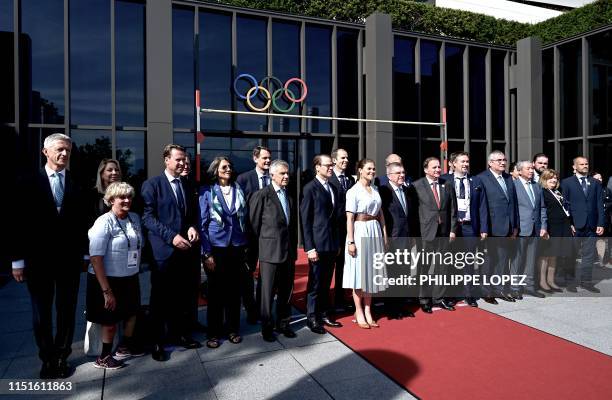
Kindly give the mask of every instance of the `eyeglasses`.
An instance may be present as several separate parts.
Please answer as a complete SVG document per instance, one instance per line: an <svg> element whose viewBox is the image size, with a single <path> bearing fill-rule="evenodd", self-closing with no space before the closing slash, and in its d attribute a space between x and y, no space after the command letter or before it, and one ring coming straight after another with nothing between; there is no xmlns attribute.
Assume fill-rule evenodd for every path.
<svg viewBox="0 0 612 400"><path fill-rule="evenodd" d="M504 158L502 159L495 159L490 161L494 162L498 162L498 163L502 162L506 162L508 160Z"/></svg>
<svg viewBox="0 0 612 400"><path fill-rule="evenodd" d="M222 166L218 169L223 170L232 170L232 167L229 165L224 165L226 166Z"/></svg>
<svg viewBox="0 0 612 400"><path fill-rule="evenodd" d="M389 174L398 175L396 174L405 175L405 172L392 172Z"/></svg>

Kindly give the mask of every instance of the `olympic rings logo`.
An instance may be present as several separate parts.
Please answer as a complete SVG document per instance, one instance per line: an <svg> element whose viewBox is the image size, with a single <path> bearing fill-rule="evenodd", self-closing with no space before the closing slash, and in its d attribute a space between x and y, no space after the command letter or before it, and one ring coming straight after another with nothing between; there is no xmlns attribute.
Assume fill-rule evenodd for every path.
<svg viewBox="0 0 612 400"><path fill-rule="evenodd" d="M284 84L277 78L273 76L264 77L259 83L252 75L244 73L237 76L233 84L234 91L239 98L245 101L247 105L252 111L263 112L269 110L271 106L273 111L281 113L287 113L291 112L297 103L301 103L305 100L308 93L308 88L305 82L301 79L296 77L288 79ZM245 94L241 94L237 87L238 82L242 79L248 81L252 84L250 88ZM298 98L295 94L289 87L294 82L300 85L301 97ZM257 107L251 102L255 97L259 97L265 103L263 107ZM281 107L277 102L281 97L291 104L285 108Z"/></svg>

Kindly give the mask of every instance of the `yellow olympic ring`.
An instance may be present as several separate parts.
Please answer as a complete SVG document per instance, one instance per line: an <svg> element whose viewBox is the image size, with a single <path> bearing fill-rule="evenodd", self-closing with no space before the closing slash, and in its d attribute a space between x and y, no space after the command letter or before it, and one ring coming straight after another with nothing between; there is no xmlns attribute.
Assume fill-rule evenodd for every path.
<svg viewBox="0 0 612 400"><path fill-rule="evenodd" d="M269 91L265 88L261 86L252 86L248 91L246 95L246 102L250 108L254 111L261 112L265 111L269 108L272 101L272 97ZM266 104L262 108L258 108L254 106L251 102L251 95L253 91L258 90L265 94L265 98L267 98L267 100Z"/></svg>

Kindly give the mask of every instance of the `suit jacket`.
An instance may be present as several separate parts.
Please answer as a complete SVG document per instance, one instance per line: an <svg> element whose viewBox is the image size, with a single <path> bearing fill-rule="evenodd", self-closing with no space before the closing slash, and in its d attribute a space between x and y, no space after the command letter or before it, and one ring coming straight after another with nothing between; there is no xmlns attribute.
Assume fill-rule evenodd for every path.
<svg viewBox="0 0 612 400"><path fill-rule="evenodd" d="M519 229L519 220L516 191L511 176L504 172L502 175L508 191L507 197L499 183L491 171L488 169L478 175L485 189L488 206L489 234L493 236L502 237L510 236L514 229Z"/></svg>
<svg viewBox="0 0 612 400"><path fill-rule="evenodd" d="M339 231L341 234L346 232L346 214L345 210L346 200L346 191L352 187L355 183L355 179L349 174L345 174L347 181L347 187L345 191L334 171L328 182L334 187L338 193L338 206L337 219L339 227Z"/></svg>
<svg viewBox="0 0 612 400"><path fill-rule="evenodd" d="M202 253L210 253L213 247L243 246L247 244L246 227L248 217L246 199L245 200L244 209L241 211L243 220L241 225L239 214L239 210L236 209L236 199L240 192L244 198L240 185L234 184L232 185L234 189L231 204L228 206L225 201L219 185L216 183L211 186L206 185L201 188L199 192L199 203L200 215L199 230L201 237L201 245ZM211 212L213 205L212 195L211 190L215 193L222 208L222 212L219 214L221 218L221 224L212 218Z"/></svg>
<svg viewBox="0 0 612 400"><path fill-rule="evenodd" d="M488 207L485 189L479 177L467 175L466 177L469 183L470 211L470 220L473 230L476 234L481 233L488 233L489 225ZM440 177L452 184L455 191L456 199L459 195L457 192L455 178L454 174L445 174ZM459 223L456 228L457 230L455 233L460 229Z"/></svg>
<svg viewBox="0 0 612 400"><path fill-rule="evenodd" d="M389 183L389 179L387 175L383 175L379 177L376 177L374 183L377 187L381 187L386 185ZM410 187L413 183L412 179L410 177L406 176L405 177L405 185L406 187Z"/></svg>
<svg viewBox="0 0 612 400"><path fill-rule="evenodd" d="M571 224L571 219L565 212L563 207L552 193L548 190L543 190L543 196L546 207L547 215L547 226L548 232L551 237L572 237Z"/></svg>
<svg viewBox="0 0 612 400"><path fill-rule="evenodd" d="M12 235L14 241L7 250L11 253L12 261L24 260L27 274L57 275L66 272L80 272L83 256L88 254L88 242L87 237L88 221L86 215L84 194L74 182L70 171L66 171L64 186L64 195L60 212L58 213L49 181L44 168L32 175L24 177L18 181L17 186L20 198L17 203L18 211L13 215L8 216L12 226L16 228L17 233Z"/></svg>
<svg viewBox="0 0 612 400"><path fill-rule="evenodd" d="M249 217L254 234L258 237L259 260L263 262L279 264L286 261L293 262L297 259L297 225L294 201L287 194L289 221L287 220L279 198L272 184L256 193L251 197L249 207Z"/></svg>
<svg viewBox="0 0 612 400"><path fill-rule="evenodd" d="M420 225L420 233L423 240L431 241L437 237L444 237L449 236L450 232L455 232L457 228L456 207L456 203L454 191L452 183L439 179L440 204L440 208L438 209L433 193L432 189L426 177L416 180L411 186L413 203L417 205ZM440 234L437 234L440 227Z"/></svg>
<svg viewBox="0 0 612 400"><path fill-rule="evenodd" d="M316 178L305 185L302 192L303 196L300 208L300 212L304 245L304 249L307 251L315 249L319 252L337 252L339 248L339 238L337 218L338 210L338 201L339 197L338 193L333 185L329 185L333 193L335 201L333 205L328 193L318 179Z"/></svg>
<svg viewBox="0 0 612 400"><path fill-rule="evenodd" d="M236 181L241 187L246 199L248 203L252 195L259 190L259 182L257 172L254 168L252 170L245 172L241 174L237 177Z"/></svg>
<svg viewBox="0 0 612 400"><path fill-rule="evenodd" d="M187 180L181 178L186 205L185 216L180 211L172 187L165 174L150 178L143 183L141 191L144 204L142 223L147 230L147 236L151 246L154 259L160 269L166 268L168 260L176 250L171 242L178 233L187 239L187 230L192 227L196 230L199 212L197 199L194 195L195 191Z"/></svg>
<svg viewBox="0 0 612 400"><path fill-rule="evenodd" d="M406 204L406 211L404 211L397 194L390 182L379 188L379 192L382 202L382 209L384 214L386 227L389 237L397 238L400 237L410 237L413 230L411 227L415 219L413 215L414 213L411 197L408 188L404 186L399 190L403 191Z"/></svg>
<svg viewBox="0 0 612 400"><path fill-rule="evenodd" d="M593 230L600 226L605 226L605 215L603 201L602 185L597 181L591 177L587 177L587 192L586 197L583 191L580 183L576 176L571 176L561 181L561 188L564 199L569 203L569 210L572 217L575 228L580 229L588 228Z"/></svg>
<svg viewBox="0 0 612 400"><path fill-rule="evenodd" d="M530 198L524 185L521 179L516 179L514 183L517 195L517 201L519 213L520 227L520 236L528 237L531 236L539 237L539 233L541 229L547 229L547 212L542 190L541 186L534 183L531 184L534 193L535 201L535 206L532 205Z"/></svg>

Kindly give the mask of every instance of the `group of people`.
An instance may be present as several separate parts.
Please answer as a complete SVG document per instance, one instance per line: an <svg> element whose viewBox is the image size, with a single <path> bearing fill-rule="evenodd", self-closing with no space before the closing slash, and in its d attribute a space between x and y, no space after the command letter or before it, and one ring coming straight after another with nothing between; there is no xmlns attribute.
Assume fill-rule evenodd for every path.
<svg viewBox="0 0 612 400"><path fill-rule="evenodd" d="M326 327L337 328L343 326L333 318L338 309L355 311L353 322L363 329L379 328L372 306L372 297L384 294L388 287L373 280L374 268L364 268L376 254L389 250L389 246L413 246L408 238L417 237L424 250L440 251L459 237L472 249L480 248L488 237L521 237L512 251L506 246L490 246L483 274L526 274L527 287L495 285L484 295L467 286L460 296L449 296L442 285L415 295L422 310L430 314L434 305L451 311L460 299L477 308L478 297L495 304L497 298L513 302L526 294L543 297L542 293L560 290L555 282L556 257L573 257L552 247L547 250L536 238L596 237L602 235L611 217L605 212L603 186L588 174L588 159L578 156L574 161L575 175L562 181L560 190L558 173L548 168L545 154L517 164L518 178L514 179L505 172L507 160L502 152L494 151L488 156L488 170L476 176L469 175L469 153L462 152L451 155L451 172L443 175L439 158L429 157L423 162L424 177L411 183L399 156L391 153L385 161L385 174L378 176L374 160L359 160L354 177L349 168L349 154L343 148L313 157L314 178L303 187L299 204L287 190L290 178L288 162L272 159L270 149L258 145L253 151L254 169L238 176L229 157L216 156L208 168L206 184L197 189L189 177L189 158L184 148L173 143L163 148L164 172L144 182L139 197L132 186L123 181L119 161L110 159L101 161L94 190L80 192L67 169L72 147L70 136L52 134L44 140L45 167L18 183L24 196L13 224L19 231L12 246L14 278L27 283L32 302L34 332L42 365L40 378L66 378L72 371L68 363L74 331L79 275L84 265L88 266L86 320L101 325L102 349L93 366L112 370L122 367L124 359L145 354L134 334L141 299L138 275L145 242L150 249L151 289L150 293L152 356L156 361L167 361L166 344L175 344L189 349L203 346L191 336L193 331L202 328L197 318L201 266L207 274L207 348L216 349L226 340L239 345L241 301L246 308L248 323L260 321L263 341L275 341L277 333L289 338L297 337L289 322L300 228L309 266L306 303L307 326L313 333L326 334ZM592 292L599 291L592 283L593 241L583 241L581 269L576 273L576 284ZM387 295L384 306L389 319L415 315L404 307L405 298ZM123 323L123 335L113 352L113 343L118 323ZM52 306L55 298L57 333L53 336ZM384 268L378 272L393 278L394 270ZM32 235L28 227L39 226L43 231ZM348 305L345 288L351 291L353 305ZM330 299L330 288L335 274L334 300ZM419 265L419 273L427 273L428 265ZM253 273L259 266L256 286Z"/></svg>

